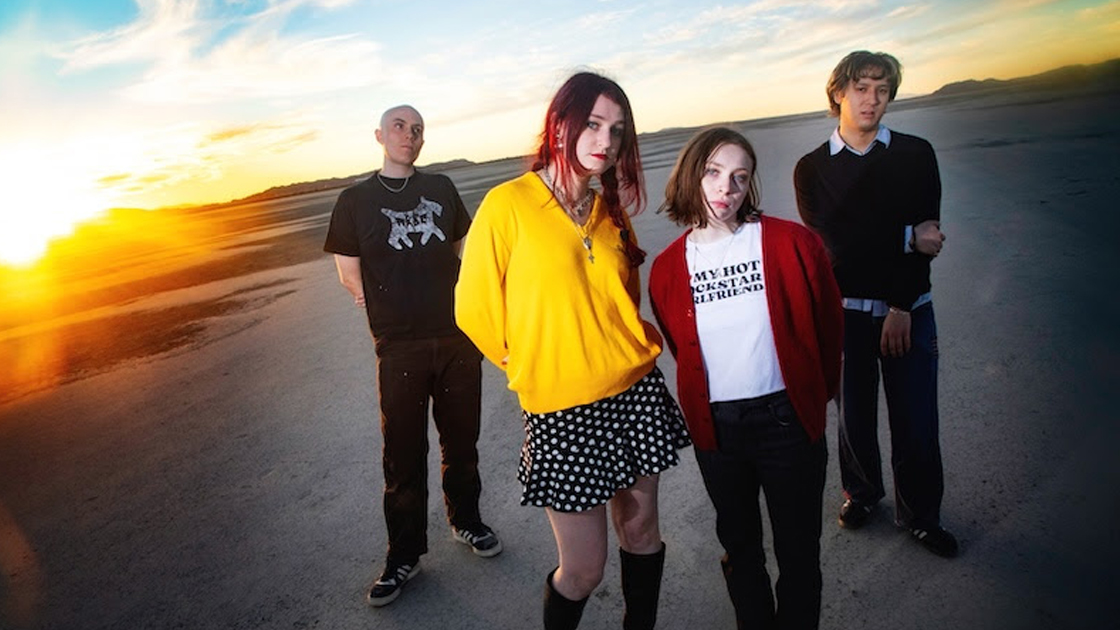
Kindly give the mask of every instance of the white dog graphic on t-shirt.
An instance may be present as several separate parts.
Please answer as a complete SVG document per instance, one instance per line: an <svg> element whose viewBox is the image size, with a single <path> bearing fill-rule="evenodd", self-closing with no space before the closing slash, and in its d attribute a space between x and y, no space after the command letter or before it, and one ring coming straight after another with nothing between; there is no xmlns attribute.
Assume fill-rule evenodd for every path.
<svg viewBox="0 0 1120 630"><path fill-rule="evenodd" d="M415 209L405 212L382 208L381 212L390 219L391 229L387 244L400 251L405 247L412 248L414 244L409 234L420 233L420 245L426 245L433 234L442 241L446 241L446 236L435 223L434 217L442 214L443 207L436 202L431 201L421 196L419 203Z"/></svg>

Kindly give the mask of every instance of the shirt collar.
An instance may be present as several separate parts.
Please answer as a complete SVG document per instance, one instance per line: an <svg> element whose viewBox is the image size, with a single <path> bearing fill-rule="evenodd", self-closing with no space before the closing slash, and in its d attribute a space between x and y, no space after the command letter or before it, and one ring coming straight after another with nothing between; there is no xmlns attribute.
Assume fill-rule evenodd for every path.
<svg viewBox="0 0 1120 630"><path fill-rule="evenodd" d="M857 155L864 155L874 147L875 142L880 142L885 146L889 146L891 139L891 131L884 125L880 123L876 136L866 150L861 152L849 146L844 142L839 133L839 127L835 128L829 139L829 147L830 155L834 156L845 148Z"/></svg>

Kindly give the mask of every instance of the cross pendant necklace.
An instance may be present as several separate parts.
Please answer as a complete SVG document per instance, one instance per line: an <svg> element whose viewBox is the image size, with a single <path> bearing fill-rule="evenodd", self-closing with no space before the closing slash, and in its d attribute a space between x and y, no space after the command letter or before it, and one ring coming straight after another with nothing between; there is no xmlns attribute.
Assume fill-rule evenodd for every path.
<svg viewBox="0 0 1120 630"><path fill-rule="evenodd" d="M581 225L577 219L584 210L588 210L594 199L594 194L589 188L583 197L576 205L574 209L570 209L561 202L560 197L557 193L548 170L547 166L541 170L542 176L546 185L552 193L557 202L571 221L588 255L589 262L594 263L595 259L592 251L593 242L589 226L591 219L589 215L586 220L587 225Z"/></svg>
<svg viewBox="0 0 1120 630"><path fill-rule="evenodd" d="M581 239L583 245L588 254L588 260L592 263L596 262L592 250L592 239L588 230L584 227L577 224L573 221L573 225L576 226L577 232Z"/></svg>

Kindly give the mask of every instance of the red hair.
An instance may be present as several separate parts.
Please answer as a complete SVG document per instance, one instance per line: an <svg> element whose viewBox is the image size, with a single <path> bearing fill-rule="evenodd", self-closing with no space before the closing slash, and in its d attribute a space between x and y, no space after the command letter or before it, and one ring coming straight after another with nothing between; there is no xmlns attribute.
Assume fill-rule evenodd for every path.
<svg viewBox="0 0 1120 630"><path fill-rule="evenodd" d="M630 102L618 83L592 72L580 72L567 79L550 102L532 170L546 168L549 163L556 163L558 188L570 191L575 175L587 175L586 170L579 162L576 152L576 140L586 127L596 100L602 95L617 104L623 111L625 122L618 154L614 165L599 177L602 200L612 222L621 232L623 249L633 267L639 266L645 259L645 252L639 248L626 226L624 212L627 207L633 207L632 216L644 211L646 200L643 175Z"/></svg>

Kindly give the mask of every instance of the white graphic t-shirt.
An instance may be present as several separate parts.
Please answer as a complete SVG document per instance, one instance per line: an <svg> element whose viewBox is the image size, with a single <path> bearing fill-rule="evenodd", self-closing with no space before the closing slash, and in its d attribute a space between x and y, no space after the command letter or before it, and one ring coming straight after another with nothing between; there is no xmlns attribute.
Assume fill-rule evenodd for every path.
<svg viewBox="0 0 1120 630"><path fill-rule="evenodd" d="M690 238L686 243L686 260L689 267L699 340L708 378L710 401L715 402L754 398L785 389L778 361L765 291L762 261L761 222L744 223L733 235L711 243L694 243Z"/></svg>

